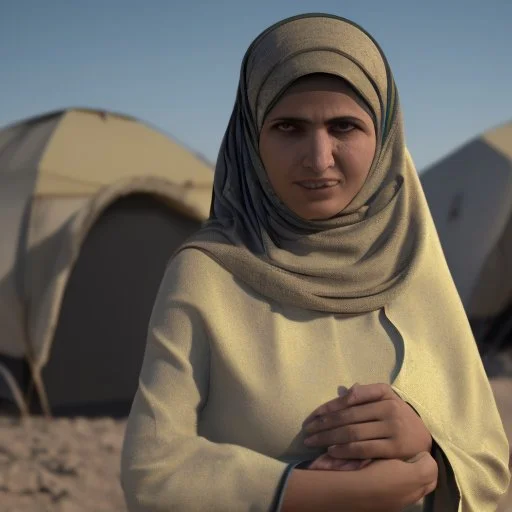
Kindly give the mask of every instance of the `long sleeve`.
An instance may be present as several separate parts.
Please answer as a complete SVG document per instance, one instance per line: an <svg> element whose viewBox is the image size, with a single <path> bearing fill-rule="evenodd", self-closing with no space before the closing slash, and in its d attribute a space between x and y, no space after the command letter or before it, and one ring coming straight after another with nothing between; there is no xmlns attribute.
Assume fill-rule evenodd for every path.
<svg viewBox="0 0 512 512"><path fill-rule="evenodd" d="M404 354L400 369L393 385L398 394L414 408L422 418L437 445L435 455L440 467L440 479L433 505L435 512L495 512L502 497L506 493L510 480L508 442L489 382L468 321L433 228L429 241L435 251L415 279L415 285L407 295L398 297L385 308L386 314L404 340Z"/></svg>
<svg viewBox="0 0 512 512"><path fill-rule="evenodd" d="M443 380L435 375L442 375L443 368L432 366L432 379L423 379L417 366L413 369L419 383L425 383L425 391L430 391L438 400L437 408L426 409L417 399L412 399L414 389L405 391L401 381L395 382L394 390L419 413L431 433L435 443L433 454L439 466L438 487L429 501L426 510L434 512L495 512L498 503L507 489L510 479L508 464L509 447L490 386L478 356L471 353L477 349L469 345L459 356L459 366L451 370L451 379L455 380L464 391L460 396L452 396L455 390L441 387ZM427 361L422 360L422 367L428 368ZM406 370L401 372L401 378L406 375Z"/></svg>
<svg viewBox="0 0 512 512"><path fill-rule="evenodd" d="M207 327L199 311L179 291L185 274L171 265L164 279L153 311L139 385L128 422L122 456L121 479L128 507L131 512L184 511L268 511L272 509L277 491L287 468L287 464L238 445L214 443L198 434L198 417L207 400L210 375L210 358Z"/></svg>
<svg viewBox="0 0 512 512"><path fill-rule="evenodd" d="M454 378L464 379L466 385L464 394L458 401L452 400L452 410L438 408L437 415L432 411L428 411L401 388L395 386L395 390L403 399L411 404L423 419L435 442L433 453L439 468L438 486L426 510L434 512L494 512L502 496L506 492L510 478L508 467L508 444L489 384L485 375L480 361L475 358L471 362L463 361L469 365L460 370L453 370ZM439 398L441 405L445 398L437 388L437 383L433 378L430 382L430 388ZM450 391L445 390L445 396Z"/></svg>

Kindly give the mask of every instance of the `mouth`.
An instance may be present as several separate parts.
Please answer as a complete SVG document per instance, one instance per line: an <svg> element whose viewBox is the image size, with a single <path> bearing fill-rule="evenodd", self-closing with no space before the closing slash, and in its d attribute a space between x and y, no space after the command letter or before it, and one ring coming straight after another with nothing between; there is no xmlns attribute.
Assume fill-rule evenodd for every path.
<svg viewBox="0 0 512 512"><path fill-rule="evenodd" d="M320 180L305 180L295 183L306 189L311 190L330 188L334 187L340 184L340 180L331 180L324 179Z"/></svg>

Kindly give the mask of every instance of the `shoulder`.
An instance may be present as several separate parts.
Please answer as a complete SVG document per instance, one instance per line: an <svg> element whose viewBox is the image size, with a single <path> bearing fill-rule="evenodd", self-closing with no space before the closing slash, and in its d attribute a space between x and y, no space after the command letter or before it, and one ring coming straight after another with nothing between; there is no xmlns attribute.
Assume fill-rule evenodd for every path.
<svg viewBox="0 0 512 512"><path fill-rule="evenodd" d="M226 287L234 285L234 280L231 274L212 258L200 250L192 248L185 248L172 257L167 266L160 289L160 293L176 295L189 299L194 298L201 299L218 290Z"/></svg>
<svg viewBox="0 0 512 512"><path fill-rule="evenodd" d="M198 277L203 277L210 272L214 272L216 274L221 273L224 269L212 258L199 249L193 248L184 248L175 254L169 261L166 272L169 272L177 276L184 275L189 278Z"/></svg>

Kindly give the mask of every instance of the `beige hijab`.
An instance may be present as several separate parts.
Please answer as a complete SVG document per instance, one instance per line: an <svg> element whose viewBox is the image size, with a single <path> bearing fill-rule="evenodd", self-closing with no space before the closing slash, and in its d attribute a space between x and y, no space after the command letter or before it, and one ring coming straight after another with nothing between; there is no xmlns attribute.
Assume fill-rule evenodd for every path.
<svg viewBox="0 0 512 512"><path fill-rule="evenodd" d="M181 247L201 250L267 299L306 309L332 313L361 313L383 308L404 341L404 357L393 385L395 391L418 411L442 452L438 452L439 462L448 461L447 475L436 494L435 511L495 511L497 496L508 487L508 445L495 403L465 314L447 266L417 174L405 145L402 120L393 77L382 51L368 34L347 20L327 15L305 15L281 21L261 34L249 48L243 61L237 99L216 164L211 217L204 227ZM258 153L258 135L267 112L294 80L312 73L327 73L344 78L358 91L373 111L378 140L375 158L363 188L347 208L330 220L308 221L297 217L274 195Z"/></svg>
<svg viewBox="0 0 512 512"><path fill-rule="evenodd" d="M348 21L323 15L310 15L290 19L271 27L251 44L243 61L236 103L222 145L216 166L210 222L186 245L201 249L236 276L265 296L303 308L328 312L347 313L367 312L379 308L405 289L413 277L423 254L427 251L425 217L429 216L414 167L406 152L399 106L393 79L383 54L370 36ZM349 206L330 220L310 221L299 218L284 205L275 194L268 180L258 153L259 132L266 114L283 92L298 78L312 73L328 73L345 79L357 90L373 111L377 135L377 151L365 185Z"/></svg>

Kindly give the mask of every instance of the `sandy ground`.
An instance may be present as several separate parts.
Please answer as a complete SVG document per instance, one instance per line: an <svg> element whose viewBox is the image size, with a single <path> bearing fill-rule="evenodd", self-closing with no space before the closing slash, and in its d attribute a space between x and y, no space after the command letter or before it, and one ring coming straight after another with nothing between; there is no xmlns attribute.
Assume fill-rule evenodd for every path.
<svg viewBox="0 0 512 512"><path fill-rule="evenodd" d="M119 460L126 420L115 420L111 418L94 419L76 418L54 419L49 422L35 416L23 422L13 416L0 416L0 512L127 512L119 482ZM509 439L512 443L512 356L499 366L499 376L490 379ZM499 512L512 512L512 491L502 504Z"/></svg>
<svg viewBox="0 0 512 512"><path fill-rule="evenodd" d="M31 418L26 423L12 417L0 417L0 512L126 512L119 481L119 462L125 421L116 421L110 418L96 419L54 419L49 422L41 418Z"/></svg>

